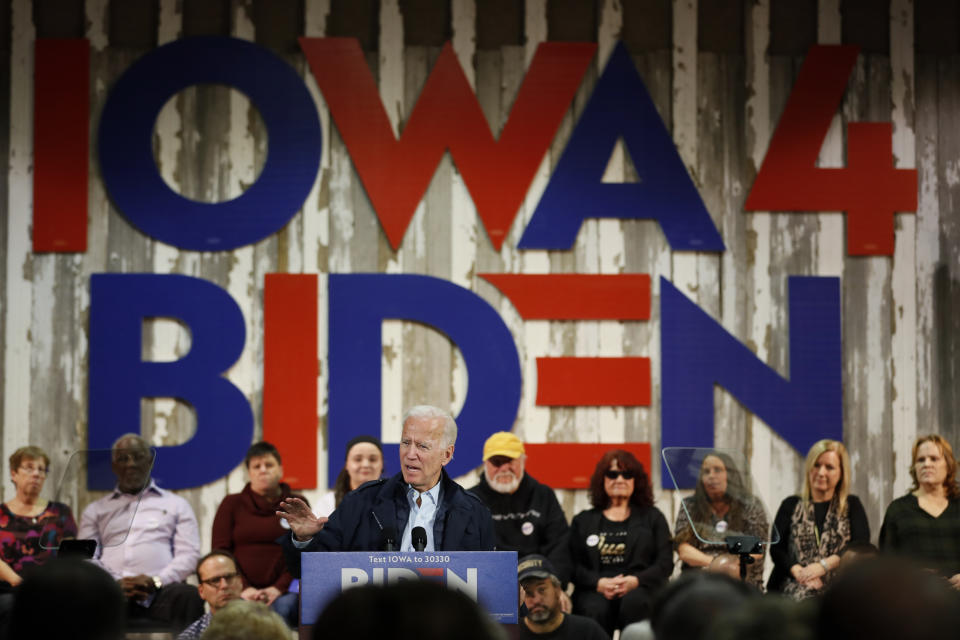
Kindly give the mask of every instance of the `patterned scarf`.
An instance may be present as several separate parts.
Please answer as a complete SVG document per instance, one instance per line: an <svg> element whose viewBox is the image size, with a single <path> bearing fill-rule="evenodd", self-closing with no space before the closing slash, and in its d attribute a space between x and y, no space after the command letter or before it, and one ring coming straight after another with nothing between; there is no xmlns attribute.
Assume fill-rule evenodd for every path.
<svg viewBox="0 0 960 640"><path fill-rule="evenodd" d="M839 555L850 539L850 521L848 515L839 516L839 502L835 497L829 505L823 528L819 533L819 546L815 522L814 502L805 503L801 499L797 504L792 515L791 524L790 553L793 563L805 566L834 554ZM795 599L803 599L822 593L823 589L814 589L801 584L791 577L786 584L784 591L787 595ZM834 572L829 572L820 578L825 588L832 579Z"/></svg>

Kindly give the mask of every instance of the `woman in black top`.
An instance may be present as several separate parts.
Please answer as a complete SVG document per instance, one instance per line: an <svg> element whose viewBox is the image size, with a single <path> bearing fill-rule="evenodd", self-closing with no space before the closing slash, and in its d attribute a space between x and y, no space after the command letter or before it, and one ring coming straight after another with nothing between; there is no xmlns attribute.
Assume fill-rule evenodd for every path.
<svg viewBox="0 0 960 640"><path fill-rule="evenodd" d="M780 537L780 541L769 549L775 566L767 585L768 591L781 591L797 600L820 594L833 577L840 563L840 557L851 544L868 543L870 538L869 524L863 506L857 497L849 494L851 474L849 456L842 442L827 439L816 442L807 454L802 495L788 497L781 504L773 524Z"/></svg>
<svg viewBox="0 0 960 640"><path fill-rule="evenodd" d="M615 629L649 617L652 596L666 581L672 571L673 562L669 527L663 514L654 506L650 481L641 463L631 453L621 450L613 450L606 453L598 463L591 479L590 496L594 508L574 516L570 531L569 551L576 589L573 595L574 612L595 619L611 635Z"/></svg>
<svg viewBox="0 0 960 640"><path fill-rule="evenodd" d="M957 464L951 445L938 434L920 436L915 442L912 451L910 473L914 483L911 492L893 501L887 508L879 536L879 544L881 552L902 555L948 579L953 589L960 589L960 486L957 482Z"/></svg>

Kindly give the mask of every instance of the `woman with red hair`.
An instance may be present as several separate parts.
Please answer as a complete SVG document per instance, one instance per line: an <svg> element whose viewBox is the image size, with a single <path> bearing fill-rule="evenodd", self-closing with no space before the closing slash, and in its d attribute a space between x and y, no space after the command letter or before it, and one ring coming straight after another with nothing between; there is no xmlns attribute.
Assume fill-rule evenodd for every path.
<svg viewBox="0 0 960 640"><path fill-rule="evenodd" d="M667 580L673 569L672 548L669 527L663 514L654 506L650 480L643 466L631 453L621 450L613 450L606 453L597 464L590 483L590 497L593 508L574 516L570 530L569 551L576 590L573 595L573 612L596 619L611 636L614 630L649 617L653 595Z"/></svg>
<svg viewBox="0 0 960 640"><path fill-rule="evenodd" d="M880 533L879 544L881 551L907 556L946 578L955 589L960 589L960 488L956 482L957 464L951 445L938 434L920 436L913 445L910 473L914 483L911 492L895 500L887 507Z"/></svg>

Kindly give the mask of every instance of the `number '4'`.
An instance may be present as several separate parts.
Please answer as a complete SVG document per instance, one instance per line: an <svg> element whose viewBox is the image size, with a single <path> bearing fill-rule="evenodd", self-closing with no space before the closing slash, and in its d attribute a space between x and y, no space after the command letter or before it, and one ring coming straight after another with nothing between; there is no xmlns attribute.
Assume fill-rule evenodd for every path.
<svg viewBox="0 0 960 640"><path fill-rule="evenodd" d="M842 99L850 73L856 61L859 47L814 45L810 50L802 66L757 177L744 206L746 211L845 211L847 215L847 250L849 255L892 255L894 248L894 212L915 212L917 207L917 171L894 168L892 152L892 124L888 122L853 122L848 124L847 143L847 166L842 168L820 168L815 165L832 118Z"/></svg>

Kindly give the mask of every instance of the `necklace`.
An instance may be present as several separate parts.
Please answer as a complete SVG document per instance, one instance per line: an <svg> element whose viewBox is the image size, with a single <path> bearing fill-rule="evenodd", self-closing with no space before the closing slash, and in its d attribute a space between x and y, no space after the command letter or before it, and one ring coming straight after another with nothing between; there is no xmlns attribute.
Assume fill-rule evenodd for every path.
<svg viewBox="0 0 960 640"><path fill-rule="evenodd" d="M39 503L31 504L20 501L18 498L15 498L6 504L7 508L16 516L25 518L30 520L32 524L36 524L39 516L45 511L47 505ZM18 506L14 506L16 503Z"/></svg>

